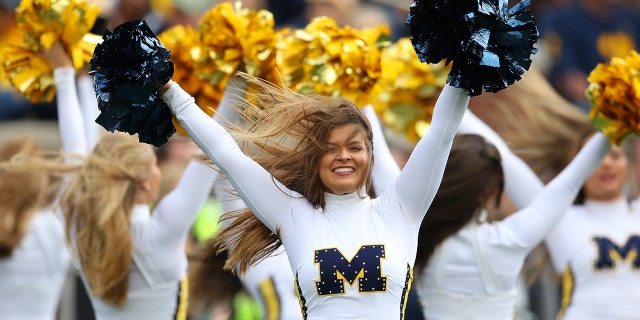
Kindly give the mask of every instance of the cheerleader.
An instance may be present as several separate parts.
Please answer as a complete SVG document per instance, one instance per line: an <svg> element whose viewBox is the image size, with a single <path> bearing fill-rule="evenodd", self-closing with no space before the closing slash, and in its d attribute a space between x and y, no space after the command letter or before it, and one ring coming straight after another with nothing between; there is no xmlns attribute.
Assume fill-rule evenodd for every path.
<svg viewBox="0 0 640 320"><path fill-rule="evenodd" d="M496 220L496 210L499 206L504 184L503 171L500 154L496 148L478 135L462 135L456 137L441 186L421 226L417 262L418 270L418 289L425 314L428 319L513 319L517 281L526 256L542 240L569 207L580 186L605 155L610 147L606 138L598 133L585 147L568 167L534 198L530 204L501 221Z"/></svg>
<svg viewBox="0 0 640 320"><path fill-rule="evenodd" d="M421 141L398 178L377 199L371 199L372 135L370 125L359 109L348 100L313 95L304 96L249 78L264 94L258 96L262 105L268 106L269 117L256 124L277 135L288 133L303 140L293 145L298 152L273 151L279 155L270 165L265 161L261 164L246 156L225 130L213 121L193 103L193 98L172 82L167 83L163 98L192 138L224 173L240 196L259 220L238 232L240 238L258 234L272 234L270 238L257 238L253 241L237 241L235 248L246 255L246 260L232 261L232 265L238 264L242 274L250 263L271 254L263 248L277 249L281 238L293 270L303 315L309 319L330 318L401 318L412 278L412 263L415 255L417 228L436 191L451 142L469 99L463 90L448 86L443 92L436 107L433 126ZM243 137L246 141L256 141L257 134Z"/></svg>
<svg viewBox="0 0 640 320"><path fill-rule="evenodd" d="M557 319L633 319L640 311L636 302L640 297L637 287L640 279L633 260L629 255L636 250L635 240L640 223L636 200L631 201L624 195L625 183L629 173L628 160L623 149L613 145L591 176L582 185L574 203L545 238L544 243L556 272L562 276L562 288L561 308ZM511 135L507 134L509 145L488 126L472 114L466 114L461 126L461 131L481 134L497 146L503 156L504 166L513 168L518 158L510 149L522 151L523 157L542 173L554 172L554 164L562 163L566 155L559 153L549 153L546 158L525 152L540 145L543 150L550 150L550 141L586 140L591 134L579 123L587 123L585 115L575 116L560 106L568 104L557 98L557 93L552 92L538 105L522 105L514 109L526 113L528 117L516 116L519 112L504 115L503 123L496 123L496 130L508 131L509 126L524 128L548 124L551 118L562 118L574 128L572 136L562 127L547 129L542 137L524 129L529 134ZM528 166L517 165L517 169L504 173L507 184L512 183L513 187L507 192L518 208L525 207L544 186ZM574 143L564 143L569 151ZM549 100L563 102L548 104ZM555 116L540 113L544 110ZM541 82L542 87L549 85L545 82Z"/></svg>
<svg viewBox="0 0 640 320"><path fill-rule="evenodd" d="M55 44L41 55L52 68L57 94L58 127L60 131L63 149L69 157L66 165L46 155L32 138L16 138L5 144L0 150L0 160L3 164L0 170L0 204L2 215L0 222L0 307L3 317L10 319L55 319L62 290L70 265L70 254L65 243L63 223L60 212L56 210L57 198L64 185L62 175L73 171L78 161L77 156L87 154L87 145L83 133L82 111L76 90L75 73L71 60L59 43Z"/></svg>

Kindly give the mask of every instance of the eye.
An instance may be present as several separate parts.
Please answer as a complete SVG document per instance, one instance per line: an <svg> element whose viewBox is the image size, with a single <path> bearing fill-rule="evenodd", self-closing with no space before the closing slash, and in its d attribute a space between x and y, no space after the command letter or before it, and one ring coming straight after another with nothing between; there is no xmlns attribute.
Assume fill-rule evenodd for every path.
<svg viewBox="0 0 640 320"><path fill-rule="evenodd" d="M362 151L363 149L362 147L358 146L353 146L355 147L351 147L350 150L355 152Z"/></svg>

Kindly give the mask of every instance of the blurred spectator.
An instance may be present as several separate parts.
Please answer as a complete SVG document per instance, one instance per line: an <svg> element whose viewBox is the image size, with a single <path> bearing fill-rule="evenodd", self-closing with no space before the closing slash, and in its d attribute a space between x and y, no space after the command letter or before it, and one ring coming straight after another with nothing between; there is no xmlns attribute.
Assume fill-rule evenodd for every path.
<svg viewBox="0 0 640 320"><path fill-rule="evenodd" d="M640 21L640 16L636 10L631 10L619 0L579 0L565 7L545 11L545 15L538 19L544 48L551 57L551 68L548 75L551 82L564 97L581 107L585 111L589 111L589 105L585 93L588 84L587 77L591 70L599 63L609 61L611 57L628 55L630 50L637 49L640 42L640 32L638 28Z"/></svg>
<svg viewBox="0 0 640 320"><path fill-rule="evenodd" d="M362 2L377 6L384 11L387 15L391 29L391 37L394 42L401 38L410 36L410 30L406 25L406 21L412 1L406 0L367 0Z"/></svg>
<svg viewBox="0 0 640 320"><path fill-rule="evenodd" d="M347 18L352 14L354 9L357 8L360 2L359 0L306 0L307 4L305 12L305 19L309 21L316 17L325 16L332 18L338 26L344 26L347 22Z"/></svg>
<svg viewBox="0 0 640 320"><path fill-rule="evenodd" d="M361 2L363 3L357 3L345 18L345 23L356 29L361 29L375 27L381 25L386 25L391 27L392 23L392 18L382 6L375 4Z"/></svg>
<svg viewBox="0 0 640 320"><path fill-rule="evenodd" d="M274 27L279 28L286 27L301 28L305 26L300 24L302 19L300 19L304 12L306 7L306 0L291 0L287 1L277 0L265 0L267 10L273 13L276 26Z"/></svg>
<svg viewBox="0 0 640 320"><path fill-rule="evenodd" d="M116 0L113 13L107 18L106 27L108 30L112 30L119 25L126 22L138 19L144 19L152 31L156 34L161 33L166 27L165 23L159 15L152 9L151 0Z"/></svg>

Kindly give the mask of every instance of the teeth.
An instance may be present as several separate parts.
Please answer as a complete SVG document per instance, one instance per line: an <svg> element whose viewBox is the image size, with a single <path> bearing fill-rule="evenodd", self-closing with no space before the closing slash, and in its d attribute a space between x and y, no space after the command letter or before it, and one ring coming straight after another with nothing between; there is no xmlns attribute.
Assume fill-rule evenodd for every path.
<svg viewBox="0 0 640 320"><path fill-rule="evenodd" d="M333 171L335 172L352 172L355 170L352 168L338 168Z"/></svg>

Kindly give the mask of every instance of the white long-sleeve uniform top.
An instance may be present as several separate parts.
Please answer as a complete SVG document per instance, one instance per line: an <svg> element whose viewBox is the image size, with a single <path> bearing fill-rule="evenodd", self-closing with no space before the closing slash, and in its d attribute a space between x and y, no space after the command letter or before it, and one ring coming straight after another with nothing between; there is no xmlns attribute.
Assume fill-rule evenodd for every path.
<svg viewBox="0 0 640 320"><path fill-rule="evenodd" d="M546 239L546 244L557 272L563 274L563 292L562 307L558 318L587 320L594 319L638 319L640 315L640 215L637 202L630 204L622 198L615 201L600 202L596 201L587 201L582 205L575 205L567 212L559 223Z"/></svg>
<svg viewBox="0 0 640 320"><path fill-rule="evenodd" d="M0 318L13 319L55 319L63 285L70 266L70 255L65 242L64 226L60 213L48 208L44 208L35 213L25 235L10 257L0 259ZM71 67L61 67L55 69L53 73L57 92L57 103L58 125L60 132L63 149L66 153L83 155L88 151L83 135L83 121L75 84L75 70Z"/></svg>
<svg viewBox="0 0 640 320"><path fill-rule="evenodd" d="M562 307L558 319L637 319L640 312L640 267L638 257L640 229L640 205L636 199L630 206L625 199L609 201L586 201L584 205L572 205L544 240L557 273L563 273L563 290ZM528 166L512 153L501 138L471 112L467 112L463 119L460 130L481 134L499 148L505 169L505 190L518 207L525 207L543 187L542 183Z"/></svg>
<svg viewBox="0 0 640 320"><path fill-rule="evenodd" d="M54 319L69 266L70 256L65 243L63 221L50 210L42 210L33 217L28 230L21 242L14 250L10 258L0 259L0 319L40 320Z"/></svg>
<svg viewBox="0 0 640 320"><path fill-rule="evenodd" d="M133 263L129 269L129 284L126 304L120 307L115 307L94 296L90 296L97 319L178 319L180 314L184 315L187 293L181 293L181 281L185 277L187 269L187 261L185 250L186 237L199 210L206 200L212 187L213 181L217 175L214 170L205 165L193 160L186 169L176 188L159 202L152 215L148 205L135 205L131 220L131 234L134 248Z"/></svg>
<svg viewBox="0 0 640 320"><path fill-rule="evenodd" d="M359 198L356 193L341 195L326 194L326 208L315 208L299 194L274 181L267 171L243 153L229 134L196 106L192 97L175 84L162 96L192 138L225 174L246 204L263 223L274 232L278 229L289 258L290 267L295 275L302 311L307 319L401 319L412 275L419 225L439 186L452 141L469 99L464 91L450 87L445 88L435 109L434 122L426 136L420 141L404 169L393 184L377 199Z"/></svg>
<svg viewBox="0 0 640 320"><path fill-rule="evenodd" d="M260 305L264 320L287 320L300 319L301 315L299 302L294 284L294 277L289 266L289 261L284 247L280 247L276 252L249 268L241 280L244 287ZM376 191L384 190L397 176L400 171L391 154L385 141L381 126L371 105L362 109L372 125L374 136L374 152L376 160L372 175L373 182ZM227 179L218 179L215 184L216 195L221 201L224 212L230 212L246 208L244 202L239 198L228 193L232 188ZM227 108L224 96L218 112L226 112L224 119L239 120L238 114L234 113L232 108ZM226 219L221 223L225 226L231 223L230 219Z"/></svg>
<svg viewBox="0 0 640 320"><path fill-rule="evenodd" d="M525 258L534 247L543 240L570 206L581 186L597 167L610 148L610 144L604 136L597 134L581 151L567 168L534 197L530 204L501 221L490 223L473 221L458 232L444 241L436 250L418 281L418 286L425 315L429 320L450 319L513 319L516 291L516 283ZM514 164L509 161L503 161L503 168ZM460 131L469 132L465 126L464 120ZM512 168L505 168L504 172L513 172ZM507 194L511 196L511 189L507 188ZM511 175L504 180L515 178Z"/></svg>

